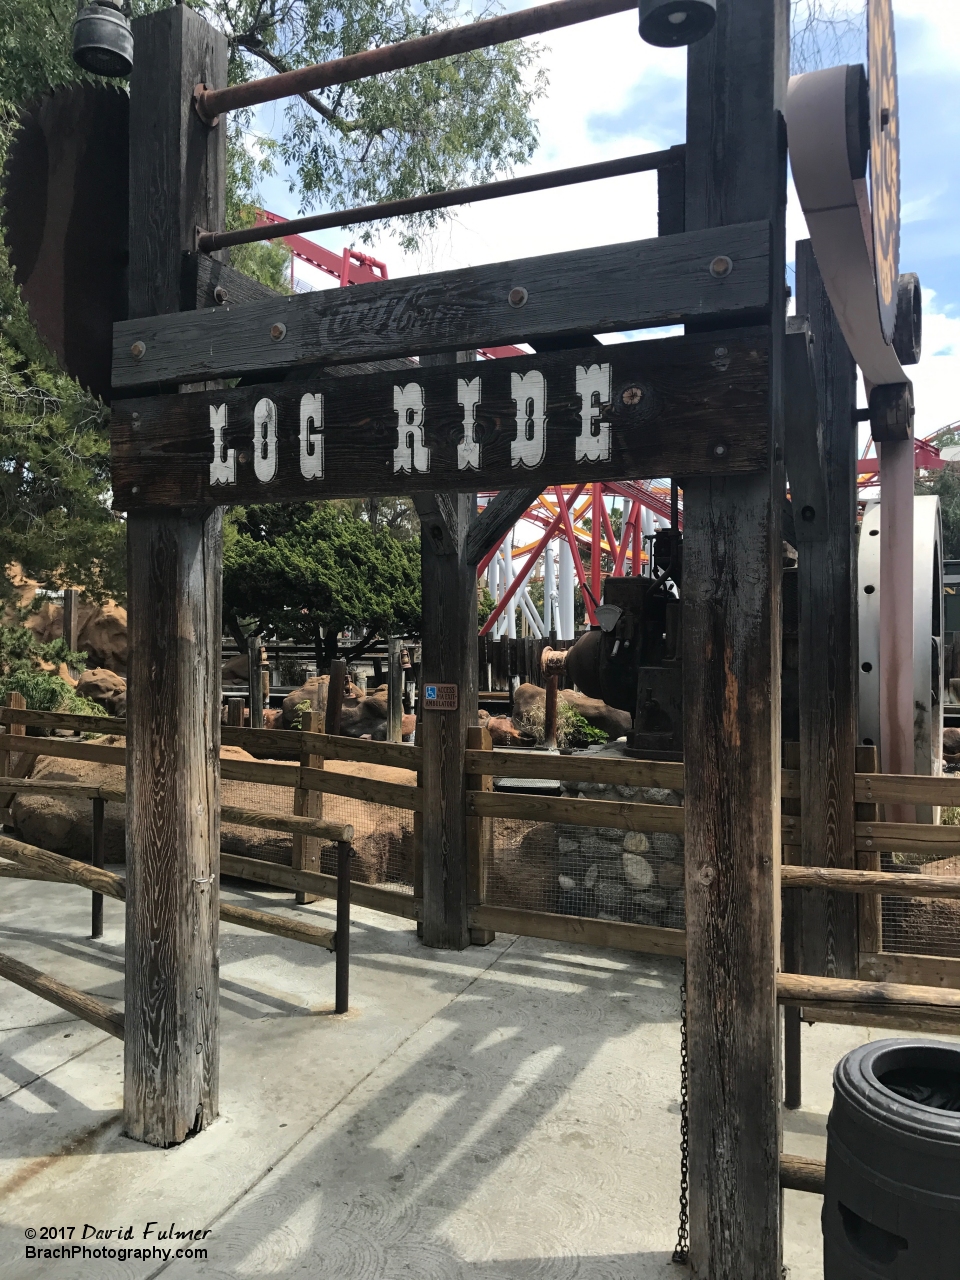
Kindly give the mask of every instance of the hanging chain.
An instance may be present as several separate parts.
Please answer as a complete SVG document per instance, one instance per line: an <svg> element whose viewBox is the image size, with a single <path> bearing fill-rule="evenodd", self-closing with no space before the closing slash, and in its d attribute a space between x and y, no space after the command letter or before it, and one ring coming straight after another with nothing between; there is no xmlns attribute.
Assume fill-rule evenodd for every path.
<svg viewBox="0 0 960 1280"><path fill-rule="evenodd" d="M689 1262L689 1205L688 1201L689 1179L689 1141L687 1021L686 962L684 962L681 981L680 1004L680 1118L681 1140L679 1215L678 1238L672 1257L674 1263L685 1265Z"/></svg>

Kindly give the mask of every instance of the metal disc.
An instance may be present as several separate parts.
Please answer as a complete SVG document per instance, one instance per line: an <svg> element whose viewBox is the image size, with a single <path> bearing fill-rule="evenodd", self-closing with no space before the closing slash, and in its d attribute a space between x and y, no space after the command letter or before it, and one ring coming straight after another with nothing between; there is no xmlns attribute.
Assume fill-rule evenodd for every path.
<svg viewBox="0 0 960 1280"><path fill-rule="evenodd" d="M3 228L15 277L34 324L63 367L85 387L106 399L110 397L112 325L127 316L128 131L129 99L122 90L84 83L61 88L22 109L19 128L9 151L4 184Z"/></svg>
<svg viewBox="0 0 960 1280"><path fill-rule="evenodd" d="M882 333L888 344L893 340L898 301L900 236L900 137L894 23L892 0L868 0L868 50L870 102L871 148L870 159L872 220L876 284Z"/></svg>

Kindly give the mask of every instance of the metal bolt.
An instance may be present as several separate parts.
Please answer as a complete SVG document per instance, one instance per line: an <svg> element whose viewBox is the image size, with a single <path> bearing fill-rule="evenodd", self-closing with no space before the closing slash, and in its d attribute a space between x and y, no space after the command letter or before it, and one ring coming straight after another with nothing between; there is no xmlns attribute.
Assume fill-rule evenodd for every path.
<svg viewBox="0 0 960 1280"><path fill-rule="evenodd" d="M713 453L716 458L723 458L728 452L726 444L719 443L713 448Z"/></svg>
<svg viewBox="0 0 960 1280"><path fill-rule="evenodd" d="M724 346L718 346L715 350L715 356L720 358L724 357L728 355L728 349Z"/></svg>
<svg viewBox="0 0 960 1280"><path fill-rule="evenodd" d="M511 289L508 295L508 301L509 305L515 308L519 308L525 305L528 299L528 291L520 285Z"/></svg>
<svg viewBox="0 0 960 1280"><path fill-rule="evenodd" d="M138 360L142 359L146 351L146 344L142 341L138 340L131 345L130 352L133 359Z"/></svg>
<svg viewBox="0 0 960 1280"><path fill-rule="evenodd" d="M225 304L228 300L228 295L222 286L217 286L214 291L214 299L217 304Z"/></svg>
<svg viewBox="0 0 960 1280"><path fill-rule="evenodd" d="M719 279L727 276L733 271L733 262L727 255L719 255L711 261L709 268L710 274L714 277Z"/></svg>
<svg viewBox="0 0 960 1280"><path fill-rule="evenodd" d="M630 406L640 403L643 397L643 392L641 388L637 386L628 386L622 393L621 397L623 404Z"/></svg>
<svg viewBox="0 0 960 1280"><path fill-rule="evenodd" d="M140 487L137 485L132 486L131 492L134 494L138 494L140 491Z"/></svg>
<svg viewBox="0 0 960 1280"><path fill-rule="evenodd" d="M286 335L287 330L285 324L278 322L273 325L270 330L270 336L275 341L281 341Z"/></svg>
<svg viewBox="0 0 960 1280"><path fill-rule="evenodd" d="M240 463L245 464L248 460L249 456L246 452L242 452L238 455L238 459Z"/></svg>

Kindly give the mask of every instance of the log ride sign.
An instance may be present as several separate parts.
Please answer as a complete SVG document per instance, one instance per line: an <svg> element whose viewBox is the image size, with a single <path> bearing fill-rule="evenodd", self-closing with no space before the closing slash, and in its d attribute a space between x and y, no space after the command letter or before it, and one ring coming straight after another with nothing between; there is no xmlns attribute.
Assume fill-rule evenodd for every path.
<svg viewBox="0 0 960 1280"><path fill-rule="evenodd" d="M114 402L112 429L112 473L115 508L122 510L164 506L197 507L424 491L487 489L618 478L739 474L764 470L768 450L770 331L762 327L717 335L667 338L455 365L405 368L388 372L319 377Z"/></svg>
<svg viewBox="0 0 960 1280"><path fill-rule="evenodd" d="M458 685L451 683L426 683L423 687L422 710L427 711L449 712L458 710Z"/></svg>

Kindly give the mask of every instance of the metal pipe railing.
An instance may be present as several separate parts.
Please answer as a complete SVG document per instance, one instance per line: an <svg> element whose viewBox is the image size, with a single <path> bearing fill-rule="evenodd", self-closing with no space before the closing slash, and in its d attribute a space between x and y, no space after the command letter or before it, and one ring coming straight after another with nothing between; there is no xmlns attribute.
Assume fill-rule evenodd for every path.
<svg viewBox="0 0 960 1280"><path fill-rule="evenodd" d="M363 51L337 59L219 89L196 86L194 101L199 115L208 124L215 125L220 113L314 91L496 45L636 8L636 0L555 0L555 2L457 27L414 39Z"/></svg>
<svg viewBox="0 0 960 1280"><path fill-rule="evenodd" d="M198 237L198 250L209 253L232 246L279 238L303 232L342 227L526 193L659 169L682 162L683 149L676 147L671 149L647 153L464 188L399 199L391 201L226 232L205 232Z"/></svg>

